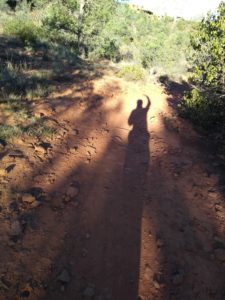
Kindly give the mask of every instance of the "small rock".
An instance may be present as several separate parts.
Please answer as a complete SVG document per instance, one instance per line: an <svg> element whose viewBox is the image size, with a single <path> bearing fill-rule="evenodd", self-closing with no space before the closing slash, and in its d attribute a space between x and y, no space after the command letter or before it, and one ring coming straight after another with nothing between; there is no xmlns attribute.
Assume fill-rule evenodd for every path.
<svg viewBox="0 0 225 300"><path fill-rule="evenodd" d="M216 259L221 262L225 262L225 249L219 248L221 249L217 249L214 251Z"/></svg>
<svg viewBox="0 0 225 300"><path fill-rule="evenodd" d="M83 296L89 298L91 298L95 296L95 287L93 286L88 286L88 288L87 286L83 292Z"/></svg>
<svg viewBox="0 0 225 300"><path fill-rule="evenodd" d="M35 201L31 203L31 208L35 208L39 207L42 203L42 202L35 200Z"/></svg>
<svg viewBox="0 0 225 300"><path fill-rule="evenodd" d="M22 201L26 203L30 203L30 204L36 201L36 198L30 194L27 193L22 196Z"/></svg>
<svg viewBox="0 0 225 300"><path fill-rule="evenodd" d="M0 176L5 176L6 174L6 173L5 169L0 169Z"/></svg>
<svg viewBox="0 0 225 300"><path fill-rule="evenodd" d="M17 219L16 221L13 221L11 225L11 229L10 234L11 236L15 236L16 237L22 234L22 228L20 223Z"/></svg>
<svg viewBox="0 0 225 300"><path fill-rule="evenodd" d="M153 271L152 270L148 264L146 264L145 267L145 271L144 275L145 279L149 281L152 280L153 275Z"/></svg>
<svg viewBox="0 0 225 300"><path fill-rule="evenodd" d="M9 165L8 168L7 166L5 170L8 174L9 173L15 168L16 164L13 164Z"/></svg>
<svg viewBox="0 0 225 300"><path fill-rule="evenodd" d="M22 298L28 298L30 295L30 291L25 289L26 290L21 291L20 296Z"/></svg>
<svg viewBox="0 0 225 300"><path fill-rule="evenodd" d="M83 248L82 251L82 256L85 257L86 257L88 252L87 249Z"/></svg>
<svg viewBox="0 0 225 300"><path fill-rule="evenodd" d="M176 272L174 275L173 273L172 282L174 285L178 285L182 284L184 280L184 276L182 272Z"/></svg>
<svg viewBox="0 0 225 300"><path fill-rule="evenodd" d="M61 285L60 290L62 292L66 291L65 290L65 286L63 285Z"/></svg>
<svg viewBox="0 0 225 300"><path fill-rule="evenodd" d="M155 275L154 273L153 279L153 283L156 289L159 289L164 286L164 279L162 274L160 273L156 273Z"/></svg>
<svg viewBox="0 0 225 300"><path fill-rule="evenodd" d="M50 148L52 148L51 144L46 142L41 142L39 145L39 147L41 147L46 151Z"/></svg>
<svg viewBox="0 0 225 300"><path fill-rule="evenodd" d="M91 238L91 237L90 233L86 233L85 237L87 240Z"/></svg>
<svg viewBox="0 0 225 300"><path fill-rule="evenodd" d="M9 290L9 288L7 284L2 280L4 279L0 279L0 290Z"/></svg>
<svg viewBox="0 0 225 300"><path fill-rule="evenodd" d="M13 201L9 204L9 208L13 211L14 211L18 210L19 206L17 202L15 201Z"/></svg>
<svg viewBox="0 0 225 300"><path fill-rule="evenodd" d="M161 239L157 239L156 244L158 248L160 248L164 246L164 241Z"/></svg>
<svg viewBox="0 0 225 300"><path fill-rule="evenodd" d="M70 282L70 276L67 270L65 269L64 268L60 274L57 279L63 283L65 284Z"/></svg>
<svg viewBox="0 0 225 300"><path fill-rule="evenodd" d="M0 138L0 144L2 147L6 147L7 146L7 142L3 139Z"/></svg>
<svg viewBox="0 0 225 300"><path fill-rule="evenodd" d="M11 150L10 152L9 150L8 156L16 158L16 157L19 158L23 158L24 156L23 152L20 150Z"/></svg>
<svg viewBox="0 0 225 300"><path fill-rule="evenodd" d="M67 191L66 194L68 197L73 198L77 197L79 193L79 188L78 187L70 186Z"/></svg>
<svg viewBox="0 0 225 300"><path fill-rule="evenodd" d="M42 148L44 147L37 145L39 146L35 145L34 147L35 151L41 153L41 154L45 154L46 152L45 148Z"/></svg>
<svg viewBox="0 0 225 300"><path fill-rule="evenodd" d="M223 207L221 205L217 204L215 206L215 211L218 212L222 212L223 211Z"/></svg>

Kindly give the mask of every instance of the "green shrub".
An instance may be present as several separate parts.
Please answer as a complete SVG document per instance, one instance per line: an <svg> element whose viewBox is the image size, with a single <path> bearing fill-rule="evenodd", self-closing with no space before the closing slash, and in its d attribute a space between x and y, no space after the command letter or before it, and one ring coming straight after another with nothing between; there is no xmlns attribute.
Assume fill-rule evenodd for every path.
<svg viewBox="0 0 225 300"><path fill-rule="evenodd" d="M4 27L4 34L9 36L13 36L16 37L26 44L33 44L39 42L42 37L42 33L43 35L42 29L38 26L31 20L22 16L20 18L18 15L18 17L11 19L7 21Z"/></svg>
<svg viewBox="0 0 225 300"><path fill-rule="evenodd" d="M78 40L78 36L77 38L78 30L78 21L76 13L76 5L72 7L71 1L67 1L64 3L61 1L55 1L47 7L42 21L43 26L45 30L46 34L50 40L56 42L60 44L72 45L77 48Z"/></svg>
<svg viewBox="0 0 225 300"><path fill-rule="evenodd" d="M192 83L196 86L193 90L184 97L184 101L182 104L182 114L190 118L195 124L204 128L210 131L223 131L225 127L225 85L225 49L224 45L225 39L225 3L221 3L216 13L208 15L199 25L198 29L192 37L192 43L191 56L190 60L194 66L192 75L190 79Z"/></svg>
<svg viewBox="0 0 225 300"><path fill-rule="evenodd" d="M126 65L128 66L124 66L118 73L118 76L126 78L127 80L136 81L143 80L145 76L145 72L141 66L139 65Z"/></svg>
<svg viewBox="0 0 225 300"><path fill-rule="evenodd" d="M184 102L180 105L181 113L184 117L188 117L195 125L209 131L215 131L223 129L224 131L225 127L224 120L225 116L224 103L223 97L221 95L207 91L202 92L195 89L191 90L193 91L187 93L184 97Z"/></svg>

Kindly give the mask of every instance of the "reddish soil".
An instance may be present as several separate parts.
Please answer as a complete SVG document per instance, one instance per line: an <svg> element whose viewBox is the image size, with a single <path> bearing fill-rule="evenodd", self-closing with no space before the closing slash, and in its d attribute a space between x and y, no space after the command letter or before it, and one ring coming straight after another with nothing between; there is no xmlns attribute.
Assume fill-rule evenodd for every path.
<svg viewBox="0 0 225 300"><path fill-rule="evenodd" d="M224 279L225 271L225 207L219 167L214 158L204 146L204 140L185 121L178 118L168 104L168 95L157 85L134 83L117 78L112 72L104 70L104 75L98 79L81 79L66 87L59 87L59 91L53 97L33 105L33 113L45 115L57 124L57 134L52 138L46 139L44 145L38 141L22 140L16 142L16 149L24 153L22 158L6 151L1 151L1 194L4 201L1 208L0 248L1 256L0 275L0 299L5 300L27 299L36 300L77 300L84 299L107 300L158 300L176 299L181 300L220 300L225 299ZM144 109L147 103L144 93L151 98L151 106L148 112ZM143 106L137 109L137 99L143 99ZM8 172L4 171L9 166L13 168ZM133 110L132 117L128 126L128 120Z"/></svg>

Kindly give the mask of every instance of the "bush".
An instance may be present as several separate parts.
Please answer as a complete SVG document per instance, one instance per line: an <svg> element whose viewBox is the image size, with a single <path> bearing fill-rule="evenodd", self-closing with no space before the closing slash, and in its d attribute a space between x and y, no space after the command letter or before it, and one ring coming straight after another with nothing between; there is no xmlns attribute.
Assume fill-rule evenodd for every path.
<svg viewBox="0 0 225 300"><path fill-rule="evenodd" d="M180 105L181 113L184 117L188 117L195 125L209 131L217 131L223 127L225 130L224 123L225 114L224 107L224 102L221 96L207 92L208 91L202 92L198 91L197 89L193 89L191 92L187 93L184 97L184 102Z"/></svg>
<svg viewBox="0 0 225 300"><path fill-rule="evenodd" d="M64 3L61 1L55 1L46 8L44 16L42 20L43 27L49 39L60 44L68 45L76 47L78 46L78 17L76 13L76 5L72 6L71 1L68 1Z"/></svg>
<svg viewBox="0 0 225 300"><path fill-rule="evenodd" d="M3 31L5 35L17 37L19 39L24 43L29 45L37 43L41 40L43 33L42 29L38 26L30 19L25 16L22 15L15 18L11 19L7 21L4 27L4 31Z"/></svg>
<svg viewBox="0 0 225 300"><path fill-rule="evenodd" d="M128 65L126 66L125 66L119 71L118 75L119 77L123 77L127 79L127 80L136 81L143 80L145 76L145 73L143 69L140 65Z"/></svg>
<svg viewBox="0 0 225 300"><path fill-rule="evenodd" d="M207 18L203 19L192 39L192 52L191 61L194 66L193 74L190 79L192 83L196 86L190 93L187 93L182 104L182 113L190 118L195 124L204 128L210 131L223 131L225 127L225 85L225 50L224 46L225 36L225 3L221 3L216 13L207 15Z"/></svg>

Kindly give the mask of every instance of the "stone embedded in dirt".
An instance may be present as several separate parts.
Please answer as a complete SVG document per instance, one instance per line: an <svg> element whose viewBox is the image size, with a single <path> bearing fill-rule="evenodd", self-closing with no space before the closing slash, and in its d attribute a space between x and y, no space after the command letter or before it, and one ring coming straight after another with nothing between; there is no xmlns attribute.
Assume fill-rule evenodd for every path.
<svg viewBox="0 0 225 300"><path fill-rule="evenodd" d="M158 240L157 238L156 244L158 248L160 248L164 246L164 241L163 240L159 238Z"/></svg>
<svg viewBox="0 0 225 300"><path fill-rule="evenodd" d="M3 139L0 138L0 146L5 147L7 146L7 142Z"/></svg>
<svg viewBox="0 0 225 300"><path fill-rule="evenodd" d="M32 208L36 208L40 206L40 205L43 203L37 200L33 201L35 202L32 202L30 207Z"/></svg>
<svg viewBox="0 0 225 300"><path fill-rule="evenodd" d="M77 129L73 129L73 131L77 136L79 134L79 130Z"/></svg>
<svg viewBox="0 0 225 300"><path fill-rule="evenodd" d="M29 203L30 204L36 201L36 198L32 195L27 193L23 195L22 198L22 202Z"/></svg>
<svg viewBox="0 0 225 300"><path fill-rule="evenodd" d="M35 145L34 147L35 151L41 154L45 154L46 153L46 149L39 145Z"/></svg>
<svg viewBox="0 0 225 300"><path fill-rule="evenodd" d="M214 251L216 259L221 262L225 262L225 249L219 248L220 249L215 249L215 251Z"/></svg>
<svg viewBox="0 0 225 300"><path fill-rule="evenodd" d="M16 164L12 164L7 167L5 169L6 172L9 173L15 168Z"/></svg>
<svg viewBox="0 0 225 300"><path fill-rule="evenodd" d="M63 269L60 274L57 278L58 280L65 284L69 283L71 279L70 276L69 272L65 269Z"/></svg>
<svg viewBox="0 0 225 300"><path fill-rule="evenodd" d="M91 238L91 237L90 233L86 233L85 237L87 240Z"/></svg>
<svg viewBox="0 0 225 300"><path fill-rule="evenodd" d="M160 289L160 285L157 280L153 280L153 284L156 289Z"/></svg>
<svg viewBox="0 0 225 300"><path fill-rule="evenodd" d="M88 253L88 250L84 248L82 250L82 257L86 257Z"/></svg>
<svg viewBox="0 0 225 300"><path fill-rule="evenodd" d="M216 212L222 212L223 211L223 207L221 205L217 204L214 206Z"/></svg>
<svg viewBox="0 0 225 300"><path fill-rule="evenodd" d="M1 279L0 280L0 290L9 290L10 285L8 283L7 284L3 278Z"/></svg>
<svg viewBox="0 0 225 300"><path fill-rule="evenodd" d="M153 277L153 283L155 288L158 289L159 289L164 286L164 279L162 274L160 273L155 273Z"/></svg>
<svg viewBox="0 0 225 300"><path fill-rule="evenodd" d="M20 292L20 297L23 298L28 298L30 295L30 291L26 289Z"/></svg>
<svg viewBox="0 0 225 300"><path fill-rule="evenodd" d="M87 298L91 298L95 296L95 286L89 285L91 286L87 286L84 290L83 292L83 296Z"/></svg>
<svg viewBox="0 0 225 300"><path fill-rule="evenodd" d="M65 292L65 287L66 286L62 285L60 287L60 292L63 292L61 293Z"/></svg>
<svg viewBox="0 0 225 300"><path fill-rule="evenodd" d="M79 192L79 188L74 186L70 186L67 191L66 194L69 198L74 198L78 196Z"/></svg>
<svg viewBox="0 0 225 300"><path fill-rule="evenodd" d="M4 169L0 169L0 176L5 176L6 174L6 170Z"/></svg>
<svg viewBox="0 0 225 300"><path fill-rule="evenodd" d="M9 204L9 208L13 211L14 211L18 210L19 206L17 202L18 201L13 201Z"/></svg>
<svg viewBox="0 0 225 300"><path fill-rule="evenodd" d="M153 277L153 272L151 268L147 263L145 266L145 269L144 276L146 280L151 281Z"/></svg>
<svg viewBox="0 0 225 300"><path fill-rule="evenodd" d="M174 273L172 277L172 282L174 285L178 285L182 284L184 280L184 276L183 272L179 272L179 271L175 273Z"/></svg>
<svg viewBox="0 0 225 300"><path fill-rule="evenodd" d="M18 237L19 236L22 234L22 228L20 222L17 220L16 220L12 222L11 225L10 236Z"/></svg>
<svg viewBox="0 0 225 300"><path fill-rule="evenodd" d="M16 158L23 158L24 156L23 152L20 150L10 150L8 154L8 156Z"/></svg>
<svg viewBox="0 0 225 300"><path fill-rule="evenodd" d="M39 147L41 147L46 151L50 148L52 148L51 144L46 142L41 142L39 145Z"/></svg>
<svg viewBox="0 0 225 300"><path fill-rule="evenodd" d="M34 187L30 188L27 192L29 194L30 194L35 197L35 199L41 202L43 202L45 199L45 194L44 190L40 187Z"/></svg>

